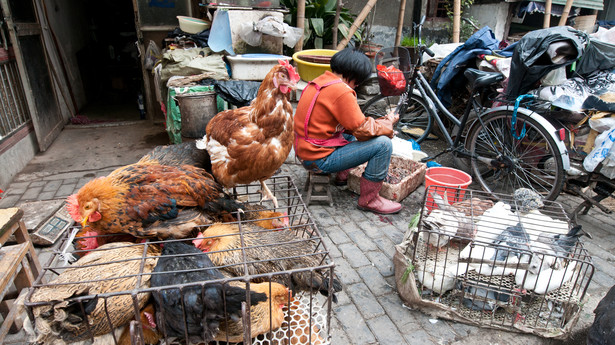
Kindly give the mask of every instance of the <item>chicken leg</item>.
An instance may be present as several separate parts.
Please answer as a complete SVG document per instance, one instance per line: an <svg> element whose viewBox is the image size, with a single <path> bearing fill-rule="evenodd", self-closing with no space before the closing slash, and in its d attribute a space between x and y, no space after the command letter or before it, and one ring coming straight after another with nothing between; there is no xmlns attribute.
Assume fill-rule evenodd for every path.
<svg viewBox="0 0 615 345"><path fill-rule="evenodd" d="M260 191L263 197L262 196L261 202L265 200L271 200L273 203L275 208L277 209L279 205L278 204L277 199L269 189L264 181L260 181L262 187L261 191Z"/></svg>

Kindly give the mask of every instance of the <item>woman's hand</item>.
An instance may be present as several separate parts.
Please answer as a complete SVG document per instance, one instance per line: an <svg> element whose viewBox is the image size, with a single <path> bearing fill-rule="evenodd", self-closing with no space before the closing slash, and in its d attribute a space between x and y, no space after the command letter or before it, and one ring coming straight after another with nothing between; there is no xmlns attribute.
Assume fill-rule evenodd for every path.
<svg viewBox="0 0 615 345"><path fill-rule="evenodd" d="M385 117L389 119L394 126L398 121L399 119L399 113L398 113L393 110L394 111L389 112Z"/></svg>

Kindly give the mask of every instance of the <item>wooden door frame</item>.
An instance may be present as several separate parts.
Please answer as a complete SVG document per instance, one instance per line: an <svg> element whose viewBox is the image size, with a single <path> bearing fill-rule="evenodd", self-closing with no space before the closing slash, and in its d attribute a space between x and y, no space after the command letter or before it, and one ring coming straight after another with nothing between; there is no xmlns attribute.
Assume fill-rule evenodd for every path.
<svg viewBox="0 0 615 345"><path fill-rule="evenodd" d="M60 110L50 66L51 62L47 51L42 28L40 22L40 9L36 0L31 0L32 2L36 23L15 23L13 19L10 5L8 0L0 0L2 7L2 13L6 21L9 35L15 55L19 72L23 87L27 105L30 112L30 116L33 124L40 151L45 151L60 133L64 126L64 122ZM38 36L44 56L46 67L50 81L53 97L56 113L61 118L50 129L43 129L40 119L42 113L36 105L35 97L31 86L32 82L28 76L26 64L22 55L22 50L19 39L21 36Z"/></svg>

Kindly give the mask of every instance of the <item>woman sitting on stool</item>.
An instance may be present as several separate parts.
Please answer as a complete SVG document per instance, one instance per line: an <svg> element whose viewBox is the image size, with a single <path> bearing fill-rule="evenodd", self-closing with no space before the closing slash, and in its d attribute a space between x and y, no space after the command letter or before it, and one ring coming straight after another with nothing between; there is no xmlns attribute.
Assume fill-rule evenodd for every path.
<svg viewBox="0 0 615 345"><path fill-rule="evenodd" d="M393 126L400 117L392 112L383 117L376 119L364 116L357 102L355 88L368 78L372 69L370 59L363 53L350 47L334 54L330 62L331 72L327 71L309 83L303 92L298 104L294 119L295 139L295 153L301 159L305 169L319 173L337 173L336 184L344 184L348 177L348 170L366 162L367 166L360 180L360 196L358 202L359 209L385 214L397 213L402 209L401 204L380 197L379 192L387 175L392 153L391 139L394 135Z"/></svg>

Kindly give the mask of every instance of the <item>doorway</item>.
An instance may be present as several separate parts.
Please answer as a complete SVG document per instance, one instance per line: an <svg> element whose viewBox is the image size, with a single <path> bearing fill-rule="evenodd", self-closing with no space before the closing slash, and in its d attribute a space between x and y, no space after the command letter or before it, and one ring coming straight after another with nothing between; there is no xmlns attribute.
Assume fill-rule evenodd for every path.
<svg viewBox="0 0 615 345"><path fill-rule="evenodd" d="M146 119L143 104L143 84L141 66L136 44L137 38L134 15L133 2L122 0L110 0L106 1L83 1L83 13L87 30L87 44L76 53L76 59L85 97L85 105L80 108L78 116L71 121L78 123L134 121Z"/></svg>

